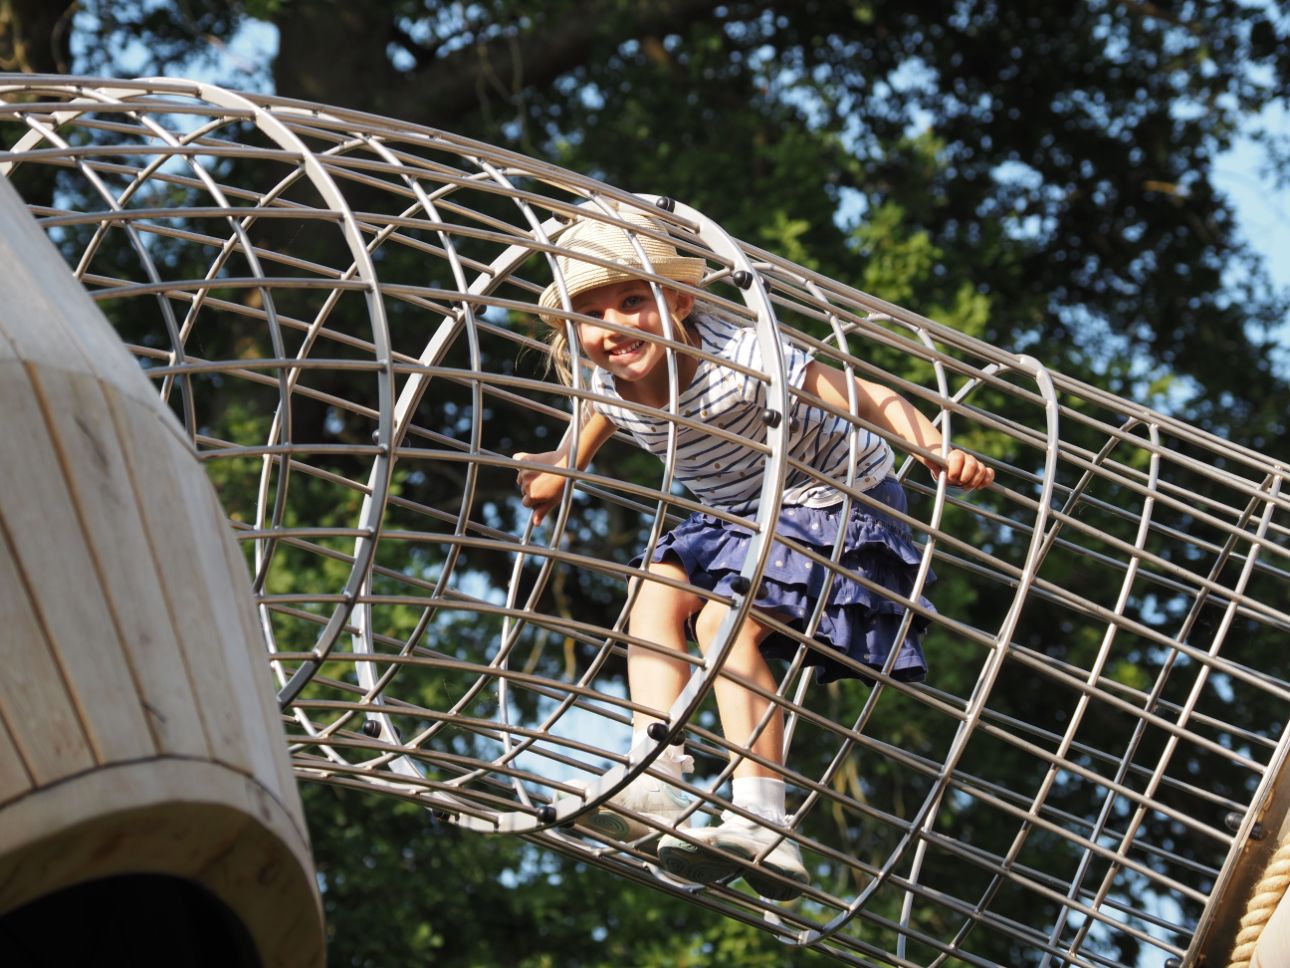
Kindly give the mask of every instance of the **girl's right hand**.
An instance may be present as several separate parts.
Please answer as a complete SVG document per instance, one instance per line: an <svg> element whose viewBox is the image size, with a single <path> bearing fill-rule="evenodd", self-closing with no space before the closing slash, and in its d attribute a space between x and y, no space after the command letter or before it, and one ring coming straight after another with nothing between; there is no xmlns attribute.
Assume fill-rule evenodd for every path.
<svg viewBox="0 0 1290 968"><path fill-rule="evenodd" d="M518 472L517 483L521 491L523 506L532 509L534 526L540 525L547 514L559 503L569 479L564 476L526 468ZM562 450L532 454L519 452L512 455L512 459L555 466L564 466L566 457Z"/></svg>
<svg viewBox="0 0 1290 968"><path fill-rule="evenodd" d="M967 489L988 487L993 481L995 476L994 470L985 464L973 455L958 449L953 449L949 453L943 466L938 462L926 461L925 464L935 478L944 471L948 484Z"/></svg>

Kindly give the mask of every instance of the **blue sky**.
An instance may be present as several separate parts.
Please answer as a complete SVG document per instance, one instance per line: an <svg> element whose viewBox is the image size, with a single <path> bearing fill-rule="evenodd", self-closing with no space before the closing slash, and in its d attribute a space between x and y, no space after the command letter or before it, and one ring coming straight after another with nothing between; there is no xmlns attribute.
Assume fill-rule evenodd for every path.
<svg viewBox="0 0 1290 968"><path fill-rule="evenodd" d="M1272 180L1260 170L1264 163L1261 148L1251 140L1244 139L1215 165L1214 181L1231 199L1238 213L1246 237L1265 257L1270 272L1280 287L1290 286L1290 189L1277 189ZM1290 138L1290 113L1283 107L1274 106L1265 111L1259 122L1283 138Z"/></svg>

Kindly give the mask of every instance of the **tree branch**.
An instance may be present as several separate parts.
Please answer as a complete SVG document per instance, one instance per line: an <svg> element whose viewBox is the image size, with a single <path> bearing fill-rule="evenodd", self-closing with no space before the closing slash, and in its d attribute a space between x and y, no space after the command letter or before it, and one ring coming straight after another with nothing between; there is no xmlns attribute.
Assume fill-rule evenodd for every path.
<svg viewBox="0 0 1290 968"><path fill-rule="evenodd" d="M612 18L577 16L539 22L533 29L520 33L507 31L475 44L465 45L405 73L390 71L387 64L371 65L361 84L362 106L371 111L398 105L392 112L409 121L450 129L462 118L481 112L481 98L494 105L514 101L517 89L540 87L629 39L654 34L678 32L729 1L717 0L636 0L633 10ZM307 25L309 6L292 5L279 19L280 53L275 69L278 93L341 104L355 104L353 78L338 70L330 73L336 84L334 92L300 90L293 65L309 44L311 59L320 56L316 46L322 32ZM346 44L374 50L347 31ZM494 84L496 78L522 79L522 84ZM386 38L390 37L388 22L380 25ZM398 42L406 46L407 41L397 33Z"/></svg>
<svg viewBox="0 0 1290 968"><path fill-rule="evenodd" d="M75 7L74 0L0 0L0 69L30 73L67 73L70 68L70 19Z"/></svg>

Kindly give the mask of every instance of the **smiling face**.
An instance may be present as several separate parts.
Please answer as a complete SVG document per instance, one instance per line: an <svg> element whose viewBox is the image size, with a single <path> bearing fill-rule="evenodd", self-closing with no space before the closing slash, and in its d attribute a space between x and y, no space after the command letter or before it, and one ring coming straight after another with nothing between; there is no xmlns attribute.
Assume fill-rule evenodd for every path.
<svg viewBox="0 0 1290 968"><path fill-rule="evenodd" d="M617 390L625 399L654 406L662 406L668 398L668 379L665 348L657 343L635 336L636 332L658 336L666 336L665 325L650 285L640 280L630 280L587 290L574 298L572 304L575 311L624 328L622 332L594 323L578 323L580 347L591 362L614 377ZM693 297L664 287L663 294L674 321L679 322L687 316L693 305ZM698 362L689 356L678 354L677 363L681 389L688 386ZM685 340L679 327L672 332L675 339Z"/></svg>

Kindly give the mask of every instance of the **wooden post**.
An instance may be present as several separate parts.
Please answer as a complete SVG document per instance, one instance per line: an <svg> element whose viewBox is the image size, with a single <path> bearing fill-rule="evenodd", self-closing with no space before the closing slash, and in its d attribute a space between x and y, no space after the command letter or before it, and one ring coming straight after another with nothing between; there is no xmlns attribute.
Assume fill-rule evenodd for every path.
<svg viewBox="0 0 1290 968"><path fill-rule="evenodd" d="M191 884L219 900L245 930L262 965L321 966L324 961L321 910L305 828L244 565L216 496L181 428L4 177L0 177L0 595L0 916L75 885L122 875L161 875ZM67 930L76 931L82 912L67 911Z"/></svg>

